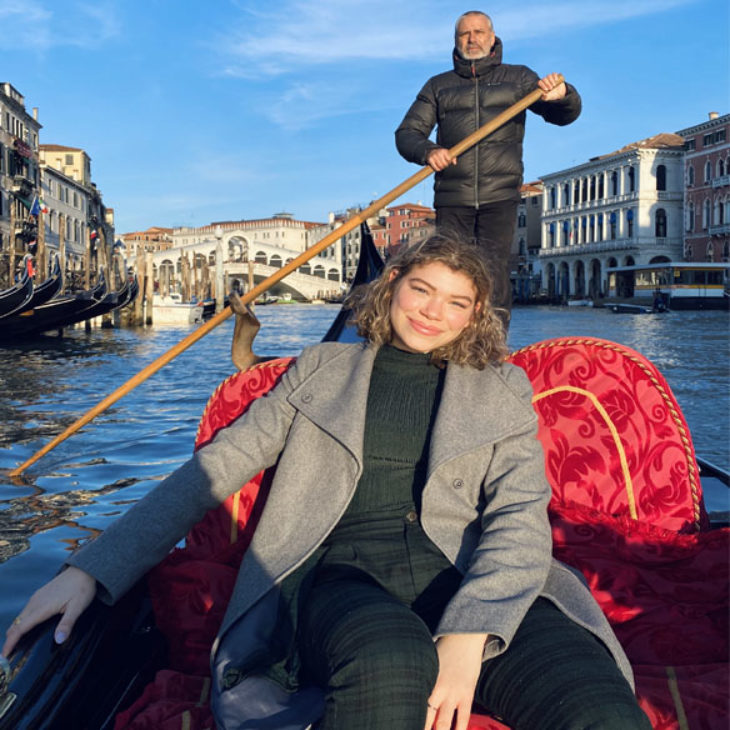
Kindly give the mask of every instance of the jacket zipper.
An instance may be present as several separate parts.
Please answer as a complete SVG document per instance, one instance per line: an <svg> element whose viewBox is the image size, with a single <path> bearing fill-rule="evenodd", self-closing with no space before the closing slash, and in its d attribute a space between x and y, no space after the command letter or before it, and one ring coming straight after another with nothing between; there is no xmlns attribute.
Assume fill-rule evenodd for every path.
<svg viewBox="0 0 730 730"><path fill-rule="evenodd" d="M474 61L472 62L471 69L474 80L474 89L475 119L476 123L475 128L475 132L480 126L479 90L479 83ZM477 144L474 148L475 161L474 166L474 207L478 209L479 203L479 145Z"/></svg>

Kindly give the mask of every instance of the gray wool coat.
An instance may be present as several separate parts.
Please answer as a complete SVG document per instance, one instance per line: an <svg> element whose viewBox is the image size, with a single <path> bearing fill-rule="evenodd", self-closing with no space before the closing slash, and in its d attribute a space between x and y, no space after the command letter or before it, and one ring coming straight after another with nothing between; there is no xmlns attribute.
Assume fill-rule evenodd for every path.
<svg viewBox="0 0 730 730"><path fill-rule="evenodd" d="M96 577L102 599L113 603L161 559L210 510L264 468L277 464L274 480L252 542L243 559L228 608L211 652L214 687L212 705L220 728L305 728L322 710L320 691L286 693L271 682L247 672L274 629L279 584L311 555L339 521L355 491L362 470L364 425L369 382L377 348L371 345L329 343L306 348L273 391L253 402L248 411L160 484L101 535L67 561ZM533 601L542 595L604 642L631 683L631 668L605 617L577 572L551 558L551 533L546 510L551 490L546 480L529 380L521 369L506 363L480 370L449 364L432 436L426 485L423 491L421 520L424 531L464 576L461 586L447 606L435 634L489 633L485 659L504 651Z"/></svg>

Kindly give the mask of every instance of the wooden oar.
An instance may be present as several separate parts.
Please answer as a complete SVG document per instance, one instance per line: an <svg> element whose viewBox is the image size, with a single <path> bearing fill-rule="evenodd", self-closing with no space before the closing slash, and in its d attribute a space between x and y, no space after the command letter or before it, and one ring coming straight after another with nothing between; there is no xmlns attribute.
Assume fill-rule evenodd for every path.
<svg viewBox="0 0 730 730"><path fill-rule="evenodd" d="M17 468L9 472L9 476L18 476L28 467L65 440L188 348L232 315L230 305L203 324L180 342L148 365L105 398ZM363 210L349 218L339 227L241 297L241 303L245 305L254 300L272 286L338 240L388 204L425 179L434 171L427 165ZM541 98L543 91L538 88L526 96L450 149L450 154L455 158Z"/></svg>

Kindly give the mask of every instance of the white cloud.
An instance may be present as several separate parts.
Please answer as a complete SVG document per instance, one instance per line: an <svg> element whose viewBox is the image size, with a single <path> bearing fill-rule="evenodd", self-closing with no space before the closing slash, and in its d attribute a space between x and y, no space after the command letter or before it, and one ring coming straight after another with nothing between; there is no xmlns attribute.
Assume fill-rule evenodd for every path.
<svg viewBox="0 0 730 730"><path fill-rule="evenodd" d="M116 10L111 2L81 3L66 3L59 9L60 3L38 0L0 0L0 26L3 30L3 45L5 49L17 49L42 53L56 47L88 47L120 35L121 29Z"/></svg>
<svg viewBox="0 0 730 730"><path fill-rule="evenodd" d="M307 66L344 63L356 60L398 60L442 57L451 42L452 25L460 11L436 2L396 3L391 0L284 0L269 12L253 12L240 6L244 16L215 40L214 48L222 57L221 69L224 74L249 78L296 72ZM499 36L513 40L525 39L585 27L598 26L642 16L665 12L673 8L692 4L695 0L568 0L547 5L540 0L529 0L516 6L503 0L490 4L490 10Z"/></svg>

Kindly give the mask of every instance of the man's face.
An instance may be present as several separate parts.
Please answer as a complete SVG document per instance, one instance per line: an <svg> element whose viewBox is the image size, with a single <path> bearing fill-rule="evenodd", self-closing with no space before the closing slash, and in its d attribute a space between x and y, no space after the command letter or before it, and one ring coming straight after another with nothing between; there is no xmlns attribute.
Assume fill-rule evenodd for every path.
<svg viewBox="0 0 730 730"><path fill-rule="evenodd" d="M456 43L457 49L463 58L469 60L475 60L488 56L495 41L495 35L488 21L484 16L475 14L464 17L458 24L456 35Z"/></svg>

